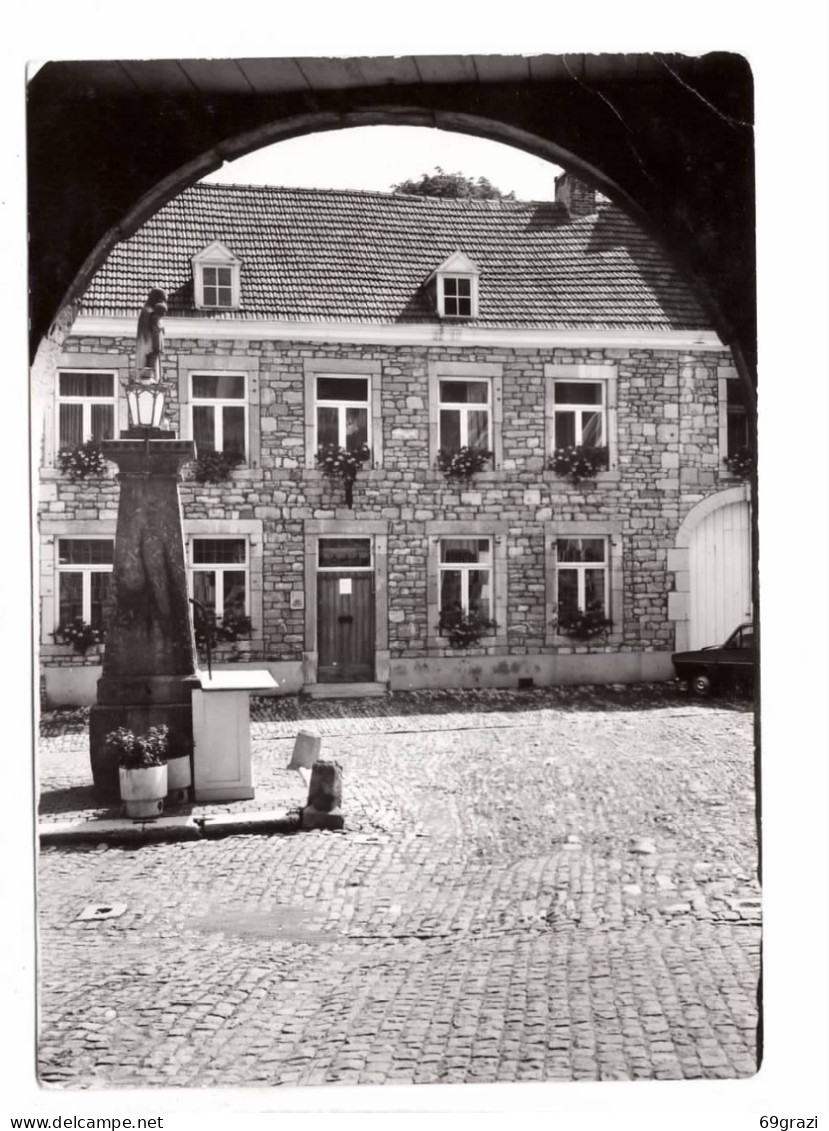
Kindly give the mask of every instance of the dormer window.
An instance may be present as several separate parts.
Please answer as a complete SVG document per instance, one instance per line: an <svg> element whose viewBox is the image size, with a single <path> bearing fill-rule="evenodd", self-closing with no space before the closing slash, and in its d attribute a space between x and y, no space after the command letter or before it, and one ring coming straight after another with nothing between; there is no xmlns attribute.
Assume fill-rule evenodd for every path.
<svg viewBox="0 0 829 1131"><path fill-rule="evenodd" d="M467 319L476 318L478 314L478 286L479 268L459 249L435 270L432 277L436 280L436 297L437 311L440 317L450 319Z"/></svg>
<svg viewBox="0 0 829 1131"><path fill-rule="evenodd" d="M213 310L229 310L238 308L240 304L240 261L220 241L216 241L192 258L195 305L198 309Z"/></svg>

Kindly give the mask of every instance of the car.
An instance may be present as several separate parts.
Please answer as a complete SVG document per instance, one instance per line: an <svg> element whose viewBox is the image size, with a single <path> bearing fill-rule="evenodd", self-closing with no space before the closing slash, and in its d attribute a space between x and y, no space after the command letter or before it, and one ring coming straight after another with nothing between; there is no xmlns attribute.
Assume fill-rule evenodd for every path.
<svg viewBox="0 0 829 1131"><path fill-rule="evenodd" d="M738 626L723 644L708 646L696 651L681 652L672 654L672 662L677 679L688 682L693 691L700 696L708 695L714 688L720 688L725 684L750 686L753 679L755 656L753 623L747 622Z"/></svg>

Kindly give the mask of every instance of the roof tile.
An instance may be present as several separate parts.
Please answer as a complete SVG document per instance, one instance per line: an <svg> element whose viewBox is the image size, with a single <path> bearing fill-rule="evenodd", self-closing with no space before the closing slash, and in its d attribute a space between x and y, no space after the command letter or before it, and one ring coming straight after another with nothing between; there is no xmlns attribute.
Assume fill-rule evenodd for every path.
<svg viewBox="0 0 829 1131"><path fill-rule="evenodd" d="M698 301L657 243L615 206L607 203L592 215L571 220L563 206L551 202L473 201L336 190L202 184L191 186L157 212L133 237L116 246L89 286L82 303L83 314L130 315L140 309L152 285L167 290L171 315L196 315L221 320L240 318L377 323L421 323L438 321L426 281L437 266L460 248L480 269L479 326L503 327L699 329L710 325ZM241 309L235 312L197 312L193 299L191 257L218 239L241 260Z"/></svg>

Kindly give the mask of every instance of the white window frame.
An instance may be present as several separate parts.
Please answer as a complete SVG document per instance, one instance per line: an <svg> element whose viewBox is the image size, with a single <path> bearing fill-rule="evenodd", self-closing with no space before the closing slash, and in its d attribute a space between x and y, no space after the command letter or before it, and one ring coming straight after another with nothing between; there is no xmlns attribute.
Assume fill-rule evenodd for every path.
<svg viewBox="0 0 829 1131"><path fill-rule="evenodd" d="M561 539L603 539L605 547L605 616L612 620L612 628L601 642L603 646L616 647L624 643L624 599L622 523L618 520L601 520L568 521L554 520L544 523L545 567L545 645L557 648L573 646L573 639L565 634L559 633L554 623L558 605L558 561L557 542ZM590 569L591 563L562 563L562 568L584 566ZM579 590L583 601L584 589L583 583Z"/></svg>
<svg viewBox="0 0 829 1131"><path fill-rule="evenodd" d="M328 535L318 535L317 539L316 560L316 573L340 573L344 572L355 573L373 573L375 569L374 558L374 537L370 535L358 534L332 534ZM352 540L369 541L370 563L366 566L320 566L320 545L327 540Z"/></svg>
<svg viewBox="0 0 829 1131"><path fill-rule="evenodd" d="M596 479L606 481L618 481L620 474L618 467L618 369L615 364L573 363L556 363L544 364L545 388L545 449L548 457L556 451L555 430L555 382L600 384L603 390L602 405L561 406L561 411L573 408L584 410L602 408L602 446L607 449L607 469L597 472Z"/></svg>
<svg viewBox="0 0 829 1131"><path fill-rule="evenodd" d="M364 408L366 412L366 425L367 443L373 455L372 431L372 411L373 403L371 374L367 372L363 373L327 372L317 371L314 375L313 382L314 400L313 417L314 439L314 453L319 450L319 424L318 411L319 407L336 408L338 413L338 446L346 448L347 435L346 410L350 408ZM349 380L366 380L366 401L358 401L341 399L321 398L317 396L318 379Z"/></svg>
<svg viewBox="0 0 829 1131"><path fill-rule="evenodd" d="M60 419L60 406L65 405L82 405L82 443L92 438L91 418L93 405L109 405L112 410L112 429L113 439L118 437L118 376L115 369L87 368L80 365L75 367L61 366L56 374L55 421L56 451L66 447L68 442L61 436ZM112 393L110 397L94 396L79 396L63 395L59 392L61 375L66 374L74 375L87 373L97 376L109 376L112 380Z"/></svg>
<svg viewBox="0 0 829 1131"><path fill-rule="evenodd" d="M249 459L250 443L250 402L249 398L250 384L247 373L239 370L193 370L188 373L191 428L193 437L196 433L193 418L193 410L198 407L214 407L214 422L215 452L224 452L223 415L219 410L225 407L242 407L244 416L244 456L246 463ZM243 398L223 398L197 397L194 392L194 377L213 377L232 376L243 380L244 394Z"/></svg>
<svg viewBox="0 0 829 1131"><path fill-rule="evenodd" d="M113 544L113 552L115 539L112 535L66 534L55 534L55 567L56 583L54 603L54 631L60 627L60 579L62 574L79 573L82 577L82 619L86 624L91 624L91 574L96 573L112 573L114 566L110 564L60 564L60 543L64 541L83 542L94 541L109 542Z"/></svg>
<svg viewBox="0 0 829 1131"><path fill-rule="evenodd" d="M488 594L489 608L488 619L493 619L495 601L494 578L494 543L492 535L475 535L457 534L457 535L441 535L438 540L438 619L440 624L444 611L440 604L443 587L442 582L443 574L448 571L461 572L461 605L463 613L469 615L469 572L488 572ZM449 563L442 560L443 544L448 541L488 542L489 561L484 563L475 562L465 563Z"/></svg>
<svg viewBox="0 0 829 1131"><path fill-rule="evenodd" d="M586 571L602 569L604 573L604 596L603 609L605 617L609 616L611 572L609 536L601 534L577 535L565 535L559 534L556 539L555 584L555 604L559 605L559 576L563 570L577 571L577 603L579 611L584 613L586 604ZM558 543L562 540L579 541L590 540L603 542L604 557L602 562L560 562L558 555Z"/></svg>
<svg viewBox="0 0 829 1131"><path fill-rule="evenodd" d="M553 403L552 452L556 450L555 444L556 424L558 416L572 413L576 416L575 438L576 447L583 445L584 435L584 416L599 414L601 429L598 447L607 447L608 422L607 417L607 384L601 380L572 380L568 378L555 377L553 381ZM556 385L565 383L582 386L599 387L601 398L599 403L558 403L555 398Z"/></svg>
<svg viewBox="0 0 829 1131"><path fill-rule="evenodd" d="M442 318L467 321L478 317L478 276L470 272L440 272L437 277L437 298L438 312ZM470 282L470 293L469 297L470 307L470 314L448 313L446 307L447 298L446 291L446 283L449 280L457 281L466 280ZM451 297L459 300L459 296L451 296Z"/></svg>
<svg viewBox="0 0 829 1131"><path fill-rule="evenodd" d="M493 382L491 377L485 375L477 376L468 375L462 376L440 375L437 382L438 414L438 450L443 447L441 440L442 435L441 416L443 411L460 411L460 447L469 446L469 427L468 416L471 411L480 412L485 410L487 414L487 433L486 450L493 451ZM487 401L475 403L465 402L449 402L441 400L441 390L444 383L460 384L483 383L487 388Z"/></svg>
<svg viewBox="0 0 829 1131"><path fill-rule="evenodd" d="M197 309L209 311L221 311L237 309L240 304L241 285L240 280L240 262L225 245L217 240L191 258L194 289L194 304ZM204 297L205 287L204 268L225 268L231 271L231 304L207 304Z"/></svg>
<svg viewBox="0 0 829 1131"><path fill-rule="evenodd" d="M245 615L253 621L251 610L251 551L250 540L247 535L238 533L204 534L192 534L188 536L188 561L187 565L188 583L188 594L192 599L195 594L194 578L197 572L216 572L215 595L215 607L212 611L218 621L224 614L224 587L223 580L219 575L225 572L245 572ZM194 563L194 546L196 541L214 541L242 541L245 547L245 562Z"/></svg>

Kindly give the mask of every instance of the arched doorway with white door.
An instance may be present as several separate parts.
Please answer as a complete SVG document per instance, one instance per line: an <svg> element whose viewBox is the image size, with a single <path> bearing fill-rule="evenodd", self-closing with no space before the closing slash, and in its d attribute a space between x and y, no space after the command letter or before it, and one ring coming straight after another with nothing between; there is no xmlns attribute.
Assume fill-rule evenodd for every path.
<svg viewBox="0 0 829 1131"><path fill-rule="evenodd" d="M669 552L669 567L675 574L675 587L669 598L669 616L676 624L676 649L680 651L722 642L738 624L752 617L752 573L750 497L748 484L741 484L705 498L688 513L677 533L675 549Z"/></svg>

